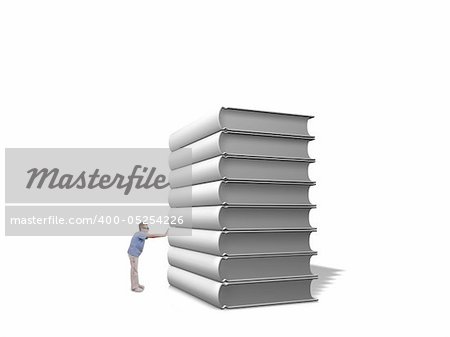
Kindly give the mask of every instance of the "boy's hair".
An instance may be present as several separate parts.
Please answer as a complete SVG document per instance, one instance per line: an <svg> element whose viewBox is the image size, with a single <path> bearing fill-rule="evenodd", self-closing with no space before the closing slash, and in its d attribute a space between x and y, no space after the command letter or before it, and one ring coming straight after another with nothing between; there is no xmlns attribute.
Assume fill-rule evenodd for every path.
<svg viewBox="0 0 450 337"><path fill-rule="evenodd" d="M145 226L147 225L142 222L138 224L140 225L138 225L139 227L140 232L142 230L144 226Z"/></svg>

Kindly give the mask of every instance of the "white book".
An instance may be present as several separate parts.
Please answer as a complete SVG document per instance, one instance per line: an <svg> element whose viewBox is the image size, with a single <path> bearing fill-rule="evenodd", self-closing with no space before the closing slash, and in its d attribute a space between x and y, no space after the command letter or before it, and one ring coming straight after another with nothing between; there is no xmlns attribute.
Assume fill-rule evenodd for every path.
<svg viewBox="0 0 450 337"><path fill-rule="evenodd" d="M260 231L217 231L196 229L192 229L189 235L169 235L168 240L170 245L175 247L187 249L220 256L253 255L260 254L284 254L310 252L311 250L309 240L310 234L316 230L315 228L308 228L308 229Z"/></svg>
<svg viewBox="0 0 450 337"><path fill-rule="evenodd" d="M169 175L170 186L174 188L221 180L260 180L286 182L293 182L297 181L310 182L308 172L309 160L297 161L279 160L273 159L230 157L220 156L190 165L171 171Z"/></svg>
<svg viewBox="0 0 450 337"><path fill-rule="evenodd" d="M169 203L170 207L210 206L217 205L275 205L279 206L288 205L310 205L308 194L309 187L315 183L275 183L267 183L251 181L246 182L224 181L208 183L172 189L169 192Z"/></svg>
<svg viewBox="0 0 450 337"><path fill-rule="evenodd" d="M311 294L311 282L318 277L316 276L301 277L289 279L265 280L246 282L219 282L184 270L173 266L169 266L168 273L168 280L169 284L175 287L201 299L221 309L230 308L236 308L276 304L316 301Z"/></svg>
<svg viewBox="0 0 450 337"><path fill-rule="evenodd" d="M281 254L250 256L218 256L175 247L169 247L168 254L168 260L170 265L186 270L190 272L222 282L247 281L266 279L286 278L290 278L302 276L313 276L310 267L310 259L316 252L308 252L293 254Z"/></svg>
<svg viewBox="0 0 450 337"><path fill-rule="evenodd" d="M198 120L174 133L170 136L169 143L171 151L176 150L210 135L221 130L237 130L249 131L259 133L265 133L291 135L299 135L308 136L307 123L312 116L258 111L250 110L227 108L222 108L219 112Z"/></svg>
<svg viewBox="0 0 450 337"><path fill-rule="evenodd" d="M169 216L181 217L185 220L174 225L178 227L214 230L247 230L282 229L299 229L311 227L309 219L310 209L316 207L313 205L299 207L272 207L224 206L191 207L181 208L171 208Z"/></svg>
<svg viewBox="0 0 450 337"><path fill-rule="evenodd" d="M312 139L312 137L295 137L254 134L245 132L220 131L187 146L173 151L169 156L169 165L171 169L175 169L211 158L223 155L234 156L261 157L296 160L299 159L304 160L310 159L308 152L308 144Z"/></svg>

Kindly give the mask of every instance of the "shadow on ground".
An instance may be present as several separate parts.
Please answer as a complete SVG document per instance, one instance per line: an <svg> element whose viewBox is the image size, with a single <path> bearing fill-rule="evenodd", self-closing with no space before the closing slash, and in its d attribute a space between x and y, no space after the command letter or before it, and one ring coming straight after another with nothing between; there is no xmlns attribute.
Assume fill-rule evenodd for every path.
<svg viewBox="0 0 450 337"><path fill-rule="evenodd" d="M311 292L314 298L321 294L324 290L335 282L335 280L345 271L338 269L330 268L322 266L311 265L311 269L312 273L318 275L318 279L313 281L311 287Z"/></svg>

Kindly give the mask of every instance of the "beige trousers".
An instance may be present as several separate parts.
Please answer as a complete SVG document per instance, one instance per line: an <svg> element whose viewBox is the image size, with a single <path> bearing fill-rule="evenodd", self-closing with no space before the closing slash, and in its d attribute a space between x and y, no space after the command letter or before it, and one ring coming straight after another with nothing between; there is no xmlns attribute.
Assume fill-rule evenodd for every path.
<svg viewBox="0 0 450 337"><path fill-rule="evenodd" d="M131 289L133 290L138 288L139 287L138 270L138 262L139 258L131 255L129 255L130 262L131 268L130 272L131 284Z"/></svg>

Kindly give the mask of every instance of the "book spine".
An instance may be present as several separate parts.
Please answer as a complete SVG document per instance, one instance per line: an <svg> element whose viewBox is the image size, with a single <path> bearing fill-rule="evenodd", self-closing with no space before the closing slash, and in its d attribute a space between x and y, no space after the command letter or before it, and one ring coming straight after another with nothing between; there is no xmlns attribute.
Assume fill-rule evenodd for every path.
<svg viewBox="0 0 450 337"><path fill-rule="evenodd" d="M307 251L299 253L269 254L262 255L221 257L201 252L170 246L168 252L168 261L170 265L220 282L235 282L251 280L265 280L307 276L312 274L310 267L310 258L317 253L312 251Z"/></svg>
<svg viewBox="0 0 450 337"><path fill-rule="evenodd" d="M207 206L214 206L227 204L232 205L247 205L251 204L258 205L276 205L280 206L287 205L293 205L310 204L308 195L309 187L313 184L279 184L275 183L231 182L216 181L202 184L172 189L169 192L169 206L174 207Z"/></svg>
<svg viewBox="0 0 450 337"><path fill-rule="evenodd" d="M309 162L268 159L261 158L257 159L231 158L219 156L170 171L169 178L171 188L175 188L221 180L240 181L252 180L266 182L311 182L308 173Z"/></svg>
<svg viewBox="0 0 450 337"><path fill-rule="evenodd" d="M192 229L188 235L177 235L169 236L169 244L173 246L177 247L220 256L229 256L267 254L290 254L311 251L309 240L310 234L315 231L315 228L291 230L244 231L220 231L197 229Z"/></svg>
<svg viewBox="0 0 450 337"><path fill-rule="evenodd" d="M169 216L179 217L181 216L186 220L173 226L179 227L220 231L225 229L234 230L242 230L295 229L310 228L309 213L313 205L309 208L290 207L286 208L274 207L270 208L264 207L248 207L206 206L171 208L169 212Z"/></svg>
<svg viewBox="0 0 450 337"><path fill-rule="evenodd" d="M309 136L307 125L309 120L313 116L309 116L294 114L285 114L270 112L264 112L244 109L222 108L220 115L223 124L234 130L239 130L270 133L289 135Z"/></svg>

